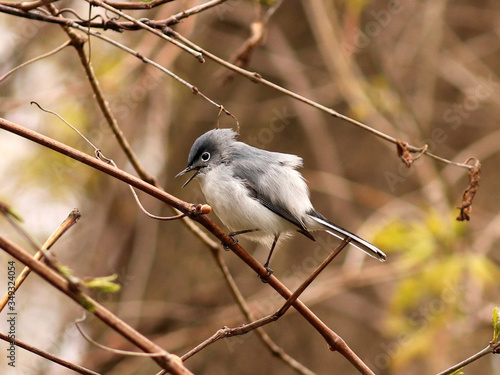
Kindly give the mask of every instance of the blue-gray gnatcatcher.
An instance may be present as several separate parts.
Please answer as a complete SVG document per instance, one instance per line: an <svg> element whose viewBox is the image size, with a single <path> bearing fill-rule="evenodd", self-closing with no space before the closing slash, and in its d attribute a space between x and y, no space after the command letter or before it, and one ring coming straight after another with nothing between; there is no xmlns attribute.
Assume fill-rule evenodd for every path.
<svg viewBox="0 0 500 375"><path fill-rule="evenodd" d="M279 238L297 231L314 241L311 231L322 230L341 239L349 238L351 243L369 255L382 261L386 260L386 255L376 247L363 239L329 221L312 206L308 187L303 177L295 168L302 167L302 159L295 155L271 152L256 148L236 140L238 134L230 129L214 129L200 136L193 144L188 157L188 167L178 174L177 177L194 170L196 172L186 181L185 186L195 177L199 179L203 193L222 223L231 230L230 237L241 235L251 240L259 242L272 247L264 266L271 273L269 266L270 258Z"/></svg>

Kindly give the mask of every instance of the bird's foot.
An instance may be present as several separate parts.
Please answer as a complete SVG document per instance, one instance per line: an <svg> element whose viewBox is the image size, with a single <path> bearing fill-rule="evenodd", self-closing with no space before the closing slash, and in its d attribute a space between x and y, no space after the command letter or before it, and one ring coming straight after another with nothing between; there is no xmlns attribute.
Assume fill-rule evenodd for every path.
<svg viewBox="0 0 500 375"><path fill-rule="evenodd" d="M224 250L228 251L230 250L230 246L233 246L237 244L238 242L238 241L235 237L235 235L230 233L229 236L232 238L233 242L231 245L228 245L224 243L221 243L224 249Z"/></svg>
<svg viewBox="0 0 500 375"><path fill-rule="evenodd" d="M262 276L258 275L258 276L261 280L264 283L268 283L268 278L273 274L273 270L267 265L264 265L264 267L267 271L269 273L265 276Z"/></svg>

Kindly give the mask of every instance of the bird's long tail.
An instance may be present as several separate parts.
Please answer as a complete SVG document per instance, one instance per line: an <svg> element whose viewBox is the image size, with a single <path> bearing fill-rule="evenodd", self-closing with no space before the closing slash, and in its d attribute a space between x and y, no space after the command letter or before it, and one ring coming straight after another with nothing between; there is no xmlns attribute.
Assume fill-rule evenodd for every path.
<svg viewBox="0 0 500 375"><path fill-rule="evenodd" d="M328 220L322 215L315 211L309 214L310 218L323 226L327 228L326 232L338 238L343 239L347 237L351 239L350 243L364 252L370 256L382 261L386 261L386 255L378 248L367 241L363 239L343 228L333 223Z"/></svg>

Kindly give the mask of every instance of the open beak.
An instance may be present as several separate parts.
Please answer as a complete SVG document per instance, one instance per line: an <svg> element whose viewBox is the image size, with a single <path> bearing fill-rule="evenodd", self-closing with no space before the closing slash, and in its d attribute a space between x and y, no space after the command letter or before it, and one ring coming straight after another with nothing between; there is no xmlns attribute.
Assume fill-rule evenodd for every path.
<svg viewBox="0 0 500 375"><path fill-rule="evenodd" d="M183 188L199 174L200 168L195 167L191 166L188 166L188 167L176 175L175 178L176 178L185 174L193 170L197 170L196 171L183 185L182 188Z"/></svg>

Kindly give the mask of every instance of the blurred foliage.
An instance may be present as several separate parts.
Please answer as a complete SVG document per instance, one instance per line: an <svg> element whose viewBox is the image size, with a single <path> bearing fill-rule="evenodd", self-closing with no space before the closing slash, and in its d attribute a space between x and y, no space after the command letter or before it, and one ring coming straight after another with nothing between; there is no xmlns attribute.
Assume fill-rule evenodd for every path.
<svg viewBox="0 0 500 375"><path fill-rule="evenodd" d="M428 209L417 219L402 221L398 219L389 222L376 234L375 243L392 254L397 255L406 268L411 270L409 276L395 283L387 318L385 325L387 335L397 340L405 339L393 363L394 368L399 371L405 368L418 357L425 358L431 352L439 352L442 344L437 337L448 331L453 335L453 326L457 324L465 324L468 310L466 296L467 285L471 284L476 293L497 290L500 274L500 267L481 253L456 251L461 248L460 244L466 237L466 224L452 220L454 213L447 215L441 215L433 209Z"/></svg>

